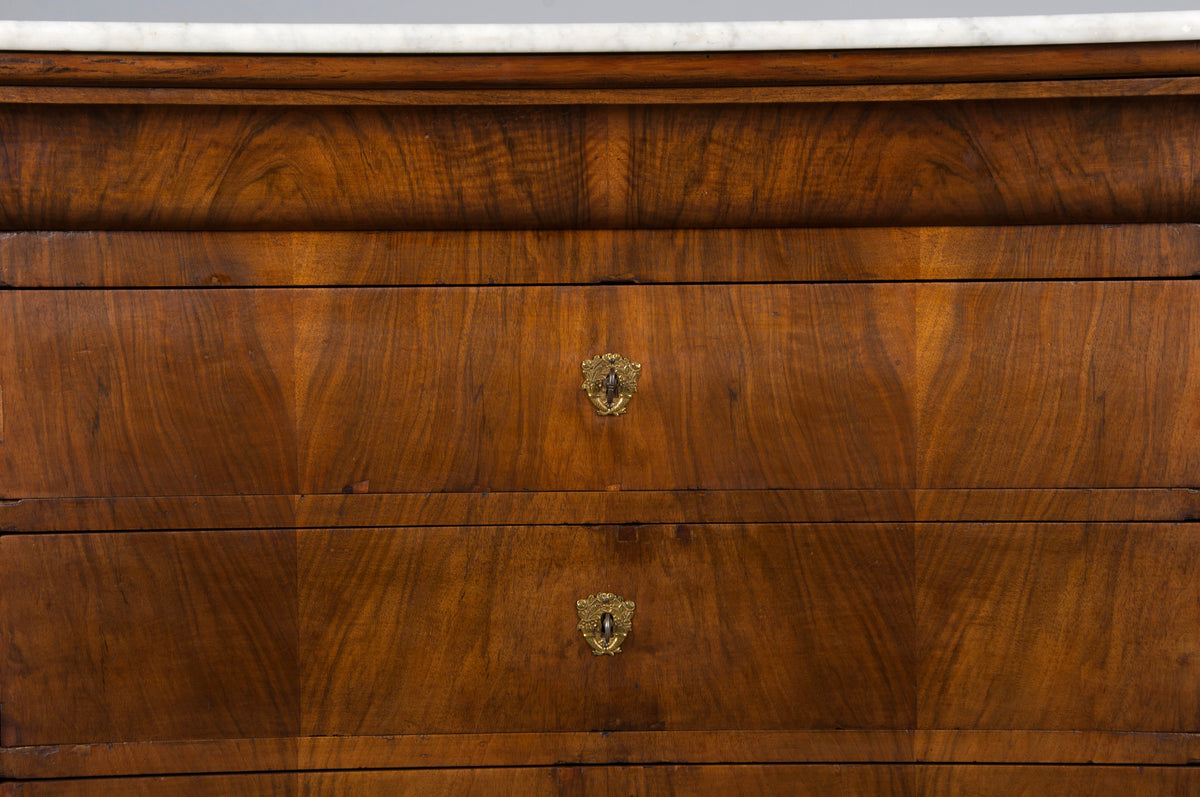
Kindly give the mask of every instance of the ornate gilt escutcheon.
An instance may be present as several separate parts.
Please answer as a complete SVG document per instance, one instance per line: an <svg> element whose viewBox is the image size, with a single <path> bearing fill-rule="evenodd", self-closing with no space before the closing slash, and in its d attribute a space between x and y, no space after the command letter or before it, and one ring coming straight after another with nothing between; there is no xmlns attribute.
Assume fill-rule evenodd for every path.
<svg viewBox="0 0 1200 797"><path fill-rule="evenodd" d="M580 621L577 627L592 650L594 655L614 655L620 652L620 646L632 629L632 617L636 603L607 592L595 594L577 601L576 606Z"/></svg>
<svg viewBox="0 0 1200 797"><path fill-rule="evenodd" d="M584 378L582 388L587 394L598 415L605 416L616 416L624 414L632 396L637 390L637 384L642 365L615 353L607 353L595 356L581 364Z"/></svg>

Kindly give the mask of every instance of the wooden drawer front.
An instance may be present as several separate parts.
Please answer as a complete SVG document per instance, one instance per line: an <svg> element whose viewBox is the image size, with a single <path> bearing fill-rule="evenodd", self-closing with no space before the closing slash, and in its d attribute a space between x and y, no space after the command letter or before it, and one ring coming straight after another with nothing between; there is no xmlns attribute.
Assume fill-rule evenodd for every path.
<svg viewBox="0 0 1200 797"><path fill-rule="evenodd" d="M1191 332L1200 285L1180 280L1075 283L916 283L686 286L290 289L231 291L13 291L0 293L0 320L16 333L0 339L0 479L7 498L127 496L642 490L1181 487L1200 485L1200 337ZM580 361L612 350L643 364L641 381L626 416L598 418L581 390Z"/></svg>
<svg viewBox="0 0 1200 797"><path fill-rule="evenodd" d="M905 728L913 726L912 531L904 526L823 526L511 527L13 536L1 539L3 591L5 741L9 745L293 735L327 736L532 731ZM578 631L575 601L606 590L637 602L632 632L616 656L595 656Z"/></svg>
<svg viewBox="0 0 1200 797"><path fill-rule="evenodd" d="M0 493L5 497L72 496L133 496L294 493L296 485L294 428L293 319L291 296L277 291L111 292L39 291L0 293L0 328L12 333L0 336Z"/></svg>
<svg viewBox="0 0 1200 797"><path fill-rule="evenodd" d="M437 529L393 531L308 531L301 536L302 605L306 734L377 734L474 731L880 728L909 727L912 683L911 536L903 526L711 527ZM637 602L632 634L615 657L592 655L576 630L575 600L606 590Z"/></svg>
<svg viewBox="0 0 1200 797"><path fill-rule="evenodd" d="M911 288L862 285L768 286L752 285L583 288L490 288L471 290L356 290L303 292L297 301L301 446L300 483L304 493L331 493L368 480L371 491L604 490L900 487L911 482L914 456L909 401L903 387L911 361ZM598 417L582 391L581 361L611 350L643 364L639 386L625 417Z"/></svg>
<svg viewBox="0 0 1200 797"><path fill-rule="evenodd" d="M0 374L5 430L0 436L0 479L7 497L337 493L355 484L374 492L813 487L901 486L911 482L914 454L903 377L911 358L911 290L864 285L780 286L280 290L144 292L11 292L0 294L0 322L16 332L0 340ZM581 388L581 361L613 350L644 364L638 394L624 417L598 418Z"/></svg>
<svg viewBox="0 0 1200 797"><path fill-rule="evenodd" d="M0 161L0 229L404 229L713 227L918 224L1189 221L1197 172L1192 155L1200 108L1191 96L987 101L891 102L421 107L370 105L252 107L211 105L2 105L0 140L11 143Z"/></svg>
<svg viewBox="0 0 1200 797"><path fill-rule="evenodd" d="M1195 320L1200 303L1200 283L1174 281L942 284L922 285L917 302L918 449L921 487L1200 487L1200 338Z"/></svg>
<svg viewBox="0 0 1200 797"><path fill-rule="evenodd" d="M299 731L296 612L296 531L200 532L91 535L29 535L0 537L0 638L4 641L0 663L0 743L6 746L79 742L273 737L294 735Z"/></svg>
<svg viewBox="0 0 1200 797"><path fill-rule="evenodd" d="M968 524L919 525L917 533L917 606L921 653L919 727L934 729L1033 729L1200 732L1200 524L1101 524Z"/></svg>

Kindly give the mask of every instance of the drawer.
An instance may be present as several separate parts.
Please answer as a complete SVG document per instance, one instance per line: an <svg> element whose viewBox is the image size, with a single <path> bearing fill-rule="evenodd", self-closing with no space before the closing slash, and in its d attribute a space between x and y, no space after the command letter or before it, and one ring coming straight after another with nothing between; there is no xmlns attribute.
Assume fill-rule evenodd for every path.
<svg viewBox="0 0 1200 797"><path fill-rule="evenodd" d="M803 286L674 286L164 291L28 291L0 293L0 323L17 333L0 341L0 379L4 420L0 443L0 481L9 497L315 494L349 492L716 489L899 487L910 482L914 456L904 375L911 362L911 289L857 285ZM581 362L611 351L643 365L636 393L622 417L599 417L582 389Z"/></svg>
<svg viewBox="0 0 1200 797"><path fill-rule="evenodd" d="M211 95L194 104L5 104L0 110L0 140L13 143L0 176L0 229L332 230L776 227L1189 221L1197 168L1191 157L1200 110L1190 97L1161 96L904 102L697 103L421 106L370 104L252 106L214 104ZM600 94L591 91L575 102L594 103Z"/></svg>
<svg viewBox="0 0 1200 797"><path fill-rule="evenodd" d="M4 649L3 743L10 746L186 739L519 732L901 729L913 726L914 675L911 530L905 526L804 526L482 527L5 536L0 539ZM631 632L614 655L595 655L580 632L577 601L607 590L635 602Z"/></svg>
<svg viewBox="0 0 1200 797"><path fill-rule="evenodd" d="M1200 301L1200 286L1183 280L1181 281L922 283L125 291L12 291L0 293L0 322L16 333L0 340L0 478L6 498L552 491L1195 487L1200 463L1200 337L1190 333L1190 312ZM581 361L610 351L642 364L637 392L622 417L598 417L581 389Z"/></svg>

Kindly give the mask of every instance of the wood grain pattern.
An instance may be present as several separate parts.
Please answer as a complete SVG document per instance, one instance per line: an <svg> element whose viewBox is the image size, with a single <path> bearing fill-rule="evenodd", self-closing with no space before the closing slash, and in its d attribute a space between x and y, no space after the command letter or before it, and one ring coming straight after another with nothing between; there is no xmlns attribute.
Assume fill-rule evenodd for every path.
<svg viewBox="0 0 1200 797"><path fill-rule="evenodd" d="M281 292L112 292L0 291L0 326L12 333L0 337L0 384L4 385L5 433L0 438L0 483L5 497L116 496L295 493L296 489L292 298Z"/></svg>
<svg viewBox="0 0 1200 797"><path fill-rule="evenodd" d="M299 420L302 434L301 493L339 493L347 486L369 482L371 492L652 489L887 488L911 484L913 455L908 397L903 386L911 361L912 290L905 286L855 285L617 287L391 291L376 289L304 292L297 295ZM626 417L598 418L581 390L580 361L612 350L643 364L639 388Z"/></svg>
<svg viewBox="0 0 1200 797"><path fill-rule="evenodd" d="M0 747L0 779L88 778L156 774L247 773L296 770L303 765L299 753L300 741L292 736L271 738L133 742L129 741L63 745Z"/></svg>
<svg viewBox="0 0 1200 797"><path fill-rule="evenodd" d="M22 779L126 776L148 773L157 774L434 767L543 766L565 763L599 765L616 761L645 764L674 763L912 762L914 734L910 731L695 731L421 734L380 737L358 736L220 740L177 742L133 742L0 748L0 778Z"/></svg>
<svg viewBox="0 0 1200 797"><path fill-rule="evenodd" d="M1197 177L1190 132L1200 123L1200 105L1185 96L1105 99L728 105L413 107L276 107L5 104L0 118L0 228L19 230L139 229L212 230L752 227L1196 221L1191 195Z"/></svg>
<svg viewBox="0 0 1200 797"><path fill-rule="evenodd" d="M439 529L302 531L300 539L304 733L324 735L602 730L891 729L912 726L910 535L903 526L856 526L850 534L828 526L680 526L675 527ZM633 631L619 656L595 658L576 631L575 601L597 591L612 591L638 603Z"/></svg>
<svg viewBox="0 0 1200 797"><path fill-rule="evenodd" d="M922 287L917 305L918 349L916 371L920 486L932 488L1102 487L1197 487L1200 457L1200 339L1192 323L1200 292L1195 282L1144 282L1108 283L931 284Z"/></svg>
<svg viewBox="0 0 1200 797"><path fill-rule="evenodd" d="M1195 733L1200 727L1200 611L1200 525L1188 524L926 524L918 525L916 584L920 661L918 727L925 729L1154 731Z"/></svg>
<svg viewBox="0 0 1200 797"><path fill-rule="evenodd" d="M567 763L599 765L616 761L634 764L678 763L710 764L828 762L854 763L913 762L913 733L909 731L867 731L842 729L794 731L595 731L583 733L426 734L379 737L364 736L304 737L300 740L301 764L308 769L348 769L410 766L527 766Z"/></svg>
<svg viewBox="0 0 1200 797"><path fill-rule="evenodd" d="M1147 224L1143 225L1094 225L921 228L920 278L924 280L1014 280L1156 278L1194 277L1200 274L1200 224Z"/></svg>
<svg viewBox="0 0 1200 797"><path fill-rule="evenodd" d="M912 795L913 774L904 767L868 766L624 766L618 767L558 768L551 770L469 770L357 773L305 776L306 793L328 797L348 795L390 795L400 793L450 795L478 793L520 795L578 795L582 797L607 797L614 794L632 795L693 794L723 795L737 792L754 794L804 797L808 795Z"/></svg>
<svg viewBox="0 0 1200 797"><path fill-rule="evenodd" d="M347 795L460 795L477 794L522 796L577 795L581 797L606 797L615 793L632 795L753 793L765 795L881 795L913 795L914 772L906 766L717 766L636 766L568 768L400 770L346 773L342 772L128 779L94 781L52 781L0 784L0 794L15 797L59 797L125 795L202 795L253 795L323 797Z"/></svg>
<svg viewBox="0 0 1200 797"><path fill-rule="evenodd" d="M200 775L181 777L137 777L94 780L53 780L18 782L0 784L0 797L13 797L297 797L301 794L299 774L237 774L233 775Z"/></svg>
<svg viewBox="0 0 1200 797"><path fill-rule="evenodd" d="M0 226L15 229L238 229L558 226L586 224L590 215L583 173L592 153L584 129L587 114L579 108L445 109L249 108L199 106L164 108L130 106L8 106L0 115L0 139L8 145L0 152ZM40 189L48 181L57 187L52 193Z"/></svg>
<svg viewBox="0 0 1200 797"><path fill-rule="evenodd" d="M726 285L145 292L15 291L0 293L0 315L17 334L0 340L4 417L0 462L6 499L262 494L339 494L355 484L372 493L650 490L1028 489L1193 489L1200 467L1199 338L1191 332L1191 308L1200 297L1190 281L1135 282ZM641 388L625 418L596 418L579 388L578 363L590 354L617 350L645 365ZM1088 519L1104 504L1151 507L1169 520L1195 517L1189 492L1086 495L1067 493L1022 494L1015 499L1052 517ZM923 500L970 515L1005 496L923 493ZM0 507L0 520L25 513L19 505Z"/></svg>
<svg viewBox="0 0 1200 797"><path fill-rule="evenodd" d="M901 279L918 279L921 230L908 228L836 229L467 231L237 233L173 232L40 232L0 234L0 281L16 287L140 287L342 285L444 285L688 283Z"/></svg>
<svg viewBox="0 0 1200 797"><path fill-rule="evenodd" d="M1200 50L1193 41L1119 44L927 49L698 53L651 54L647 53L489 55L260 55L253 58L231 55L163 54L48 53L12 52L0 53L0 82L6 85L193 86L323 88L411 87L542 88L550 87L671 86L697 87L952 81L972 82L996 80L1193 75L1200 71Z"/></svg>
<svg viewBox="0 0 1200 797"><path fill-rule="evenodd" d="M723 763L878 762L1102 764L1183 766L1200 761L1200 735L1090 731L809 731L706 732L688 731L467 734L424 734L380 737L358 736L220 740L181 742L135 742L0 748L0 778L27 779L133 776L140 773L171 774L432 767L546 766L565 763L595 765L616 761L632 764L677 763Z"/></svg>
<svg viewBox="0 0 1200 797"><path fill-rule="evenodd" d="M1194 221L1190 198L1194 179L1190 130L1200 106L1182 98L1158 100L1109 100L857 104L630 108L634 140L629 171L635 190L625 226L741 226L921 224L1024 224L1062 222Z"/></svg>
<svg viewBox="0 0 1200 797"><path fill-rule="evenodd" d="M7 746L318 735L501 731L887 729L912 726L912 533L901 526L856 526L849 541L832 526L679 527L514 527L5 536L0 539L0 574L9 588L0 597L4 633L2 742ZM610 588L639 602L635 641L614 661L596 661L576 631L575 600ZM746 651L765 649L774 656L747 661ZM787 621L764 621L764 606Z"/></svg>
<svg viewBox="0 0 1200 797"><path fill-rule="evenodd" d="M222 496L26 499L0 501L0 532L13 533L211 529L269 528L297 528L295 509L298 499L289 495L260 495L256 496ZM321 525L337 524L334 518Z"/></svg>
<svg viewBox="0 0 1200 797"><path fill-rule="evenodd" d="M1162 797L1194 797L1200 794L1200 769L1170 767L1058 766L928 766L918 768L916 793L933 797L1039 797L1052 794L1068 794L1083 797L1105 797L1116 794L1158 795Z"/></svg>
<svg viewBox="0 0 1200 797"><path fill-rule="evenodd" d="M919 730L914 735L916 760L929 762L1050 763L1143 765L1193 765L1200 760L1200 733L1179 734L1093 731L1025 731Z"/></svg>
<svg viewBox="0 0 1200 797"><path fill-rule="evenodd" d="M4 638L0 738L5 746L144 740L236 738L296 735L299 721L295 531L99 535L25 535L0 537L0 620Z"/></svg>
<svg viewBox="0 0 1200 797"><path fill-rule="evenodd" d="M30 232L0 233L0 283L19 288L297 286L363 285L368 286L936 280L1169 278L1194 276L1200 256L1200 224L1128 225L980 227L503 231L426 232Z"/></svg>
<svg viewBox="0 0 1200 797"><path fill-rule="evenodd" d="M39 105L329 106L575 106L686 105L859 102L867 103L994 100L1064 99L1167 96L1193 97L1200 93L1200 79L1191 76L1129 79L1008 81L976 83L949 82L943 83L696 88L424 89L267 89L185 88L0 86L0 103Z"/></svg>
<svg viewBox="0 0 1200 797"><path fill-rule="evenodd" d="M1106 521L1110 522L1191 521L1200 520L1200 490L1192 488L1140 489L1024 489L915 490L911 496L916 520L942 522L955 521Z"/></svg>
<svg viewBox="0 0 1200 797"><path fill-rule="evenodd" d="M932 797L977 797L1060 794L1107 796L1116 793L1152 794L1191 797L1200 793L1200 769L1167 767L901 766L778 765L774 766L693 766L381 771L376 772L206 776L75 781L38 781L0 784L0 794L16 797L60 797L124 795L236 795L282 797L286 795L457 795L482 793L502 795L575 795L601 797L617 792L630 795L744 793L790 795L928 795Z"/></svg>

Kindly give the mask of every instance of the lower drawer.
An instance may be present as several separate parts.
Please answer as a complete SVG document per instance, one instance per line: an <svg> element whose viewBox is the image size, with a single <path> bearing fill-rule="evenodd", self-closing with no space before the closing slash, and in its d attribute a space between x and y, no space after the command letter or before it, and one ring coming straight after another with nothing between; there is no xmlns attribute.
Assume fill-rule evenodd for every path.
<svg viewBox="0 0 1200 797"><path fill-rule="evenodd" d="M816 525L424 528L41 535L0 538L0 618L4 641L3 743L8 746L319 736L617 731L718 731L912 728L914 721L912 528L901 525ZM615 655L595 655L581 633L577 601L607 591L635 603L631 631Z"/></svg>
<svg viewBox="0 0 1200 797"><path fill-rule="evenodd" d="M685 762L886 761L1188 763L1200 748L1200 523L950 523L884 524L433 527L0 536L0 777L29 777L154 772L253 771L413 767ZM608 590L636 603L630 632L615 655L595 655L578 629L577 601Z"/></svg>

